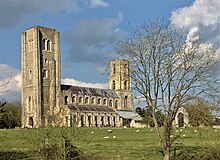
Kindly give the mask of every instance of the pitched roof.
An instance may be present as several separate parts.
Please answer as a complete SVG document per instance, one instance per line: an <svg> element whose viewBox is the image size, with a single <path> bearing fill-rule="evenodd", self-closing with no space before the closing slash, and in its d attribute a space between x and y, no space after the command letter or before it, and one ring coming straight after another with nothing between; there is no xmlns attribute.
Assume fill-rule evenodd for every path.
<svg viewBox="0 0 220 160"><path fill-rule="evenodd" d="M68 107L73 111L80 112L114 112L115 114L115 110L113 108L106 106L95 106L81 105L83 106L79 105L81 106L77 105L78 106L74 105L72 105Z"/></svg>
<svg viewBox="0 0 220 160"><path fill-rule="evenodd" d="M118 97L115 91L114 90L106 89L93 88L83 87L75 86L67 85L63 85L62 83L61 88L62 92L64 90L69 90L71 93L79 95L97 96L104 97L118 98Z"/></svg>
<svg viewBox="0 0 220 160"><path fill-rule="evenodd" d="M119 115L120 116L124 118L125 119L133 119L139 121L143 120L142 119L142 117L141 117L136 113L132 111L117 111L117 112Z"/></svg>

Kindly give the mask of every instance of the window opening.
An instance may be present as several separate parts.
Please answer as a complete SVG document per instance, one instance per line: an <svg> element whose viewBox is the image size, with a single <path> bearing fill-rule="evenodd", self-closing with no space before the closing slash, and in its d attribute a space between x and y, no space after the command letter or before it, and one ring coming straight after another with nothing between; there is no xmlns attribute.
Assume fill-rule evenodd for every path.
<svg viewBox="0 0 220 160"><path fill-rule="evenodd" d="M118 101L116 99L115 103L115 107L117 110L118 106Z"/></svg>
<svg viewBox="0 0 220 160"><path fill-rule="evenodd" d="M98 98L98 104L101 105L101 100L102 99Z"/></svg>
<svg viewBox="0 0 220 160"><path fill-rule="evenodd" d="M85 99L85 103L88 104L89 102L89 98L87 96Z"/></svg>
<svg viewBox="0 0 220 160"><path fill-rule="evenodd" d="M72 96L72 103L75 103L75 96Z"/></svg>
<svg viewBox="0 0 220 160"><path fill-rule="evenodd" d="M64 105L67 105L68 103L68 96L65 96L64 99Z"/></svg>
<svg viewBox="0 0 220 160"><path fill-rule="evenodd" d="M114 79L112 82L112 89L115 90L115 84L116 86Z"/></svg>
<svg viewBox="0 0 220 160"><path fill-rule="evenodd" d="M83 98L81 96L79 99L79 103L83 103Z"/></svg>
<svg viewBox="0 0 220 160"><path fill-rule="evenodd" d="M51 51L51 43L49 39L47 42L47 50L50 51Z"/></svg>

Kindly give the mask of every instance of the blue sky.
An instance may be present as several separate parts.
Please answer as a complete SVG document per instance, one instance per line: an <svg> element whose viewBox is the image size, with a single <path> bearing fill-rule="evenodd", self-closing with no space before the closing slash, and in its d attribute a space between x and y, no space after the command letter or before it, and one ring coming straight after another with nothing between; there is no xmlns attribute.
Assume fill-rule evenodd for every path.
<svg viewBox="0 0 220 160"><path fill-rule="evenodd" d="M199 36L204 43L211 43L220 48L220 2L217 0L161 0L0 0L0 85L11 77L10 84L5 88L0 88L0 100L4 100L15 101L20 100L21 76L21 32L33 26L37 25L54 28L60 31L61 37L61 75L63 83L70 83L74 85L85 85L97 87L107 87L108 78L108 74L104 73L105 67L107 68L112 58L113 47L125 34L129 22L134 27L139 25L149 19L164 18L176 27L184 27L189 30L189 35L195 36ZM4 92L6 90L9 92Z"/></svg>

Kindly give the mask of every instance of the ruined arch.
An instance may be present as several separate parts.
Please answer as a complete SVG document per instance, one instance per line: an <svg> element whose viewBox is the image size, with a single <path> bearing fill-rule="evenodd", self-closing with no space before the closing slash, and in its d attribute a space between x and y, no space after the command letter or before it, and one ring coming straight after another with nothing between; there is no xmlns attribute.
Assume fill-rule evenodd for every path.
<svg viewBox="0 0 220 160"><path fill-rule="evenodd" d="M29 117L28 124L32 129L34 125L33 117Z"/></svg>
<svg viewBox="0 0 220 160"><path fill-rule="evenodd" d="M174 126L177 127L185 127L189 125L189 119L188 112L184 109L186 108L183 107L179 108L176 114L174 121Z"/></svg>

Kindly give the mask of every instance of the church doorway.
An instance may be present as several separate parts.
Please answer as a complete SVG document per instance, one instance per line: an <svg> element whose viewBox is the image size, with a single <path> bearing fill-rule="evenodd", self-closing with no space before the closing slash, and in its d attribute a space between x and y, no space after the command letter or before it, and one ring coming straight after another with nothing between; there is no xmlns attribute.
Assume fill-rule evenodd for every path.
<svg viewBox="0 0 220 160"><path fill-rule="evenodd" d="M34 128L33 127L33 117L30 117L29 119L29 123L28 123L30 127Z"/></svg>
<svg viewBox="0 0 220 160"><path fill-rule="evenodd" d="M180 127L184 127L184 115L181 113L179 113L178 116L178 126Z"/></svg>

